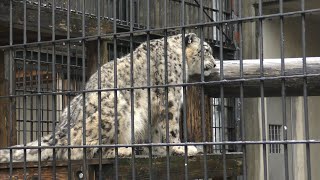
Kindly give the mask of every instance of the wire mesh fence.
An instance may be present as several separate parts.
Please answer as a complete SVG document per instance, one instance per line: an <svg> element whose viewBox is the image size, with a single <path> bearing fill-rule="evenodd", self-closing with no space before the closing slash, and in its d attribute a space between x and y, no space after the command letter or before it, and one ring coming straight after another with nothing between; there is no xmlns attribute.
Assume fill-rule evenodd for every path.
<svg viewBox="0 0 320 180"><path fill-rule="evenodd" d="M319 41L318 30L320 3L315 0L238 0L94 0L1 0L0 8L0 179L180 179L319 179L320 175L317 170L320 160L317 155L319 148L318 109L320 57L317 49Z"/></svg>

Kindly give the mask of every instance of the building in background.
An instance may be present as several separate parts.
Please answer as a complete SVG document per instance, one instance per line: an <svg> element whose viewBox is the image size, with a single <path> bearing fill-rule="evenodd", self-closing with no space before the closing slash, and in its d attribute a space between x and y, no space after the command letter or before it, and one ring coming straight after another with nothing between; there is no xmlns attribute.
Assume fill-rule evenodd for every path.
<svg viewBox="0 0 320 180"><path fill-rule="evenodd" d="M305 118L304 99L302 95L298 97L285 97L285 111L283 108L283 102L281 97L268 97L264 99L265 126L266 140L302 140L306 139L306 134L310 134L310 139L320 139L320 128L319 113L320 98L316 96L310 96L307 98L308 104L308 111L307 116L309 123L309 128L307 133L305 130ZM283 42L281 42L281 24L280 17L263 19L262 27L263 43L263 58L275 58L280 60L281 56L281 43L283 43L283 57L288 58L301 58L302 64L303 50L303 29L304 25L300 14L293 16L287 16L283 18ZM320 173L317 168L320 164L319 154L320 148L320 144L310 144L310 153L311 167L308 169L307 165L306 144L288 144L288 165L289 179L298 180L307 179L307 174L310 170L312 179L320 179ZM245 114L246 140L263 140L262 118L261 103L261 98L246 98L244 105ZM306 57L319 57L320 55L318 48L320 44L320 37L318 33L320 30L320 13L305 15L305 31ZM269 180L285 179L285 150L283 145L267 145L267 172ZM261 52L259 48L261 40L259 37L259 20L254 23L243 23L243 59L259 59ZM249 145L246 152L248 171L248 179L263 179L264 175L263 164L263 150L261 145ZM259 1L243 0L242 17L259 16ZM276 0L263 0L261 9L263 14L280 14L280 1ZM301 0L283 0L283 13L288 13L301 10ZM316 0L305 1L305 10L316 9L320 7L320 2ZM287 119L284 125L283 117ZM251 110L256 108L256 112ZM300 89L303 90L303 85Z"/></svg>

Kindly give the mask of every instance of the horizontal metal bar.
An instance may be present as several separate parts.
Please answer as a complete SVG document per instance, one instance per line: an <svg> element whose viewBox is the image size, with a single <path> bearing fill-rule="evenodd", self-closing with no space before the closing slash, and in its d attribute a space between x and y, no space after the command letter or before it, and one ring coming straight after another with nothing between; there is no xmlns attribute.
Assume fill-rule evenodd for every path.
<svg viewBox="0 0 320 180"><path fill-rule="evenodd" d="M304 74L299 75L283 76L263 77L255 78L250 78L246 79L242 78L229 80L214 81L200 82L187 83L171 84L164 85L144 86L129 87L117 88L109 88L90 90L81 90L69 91L55 92L51 92L37 93L37 91L34 92L36 93L30 94L11 95L9 96L0 96L0 100L2 98L6 98L21 97L28 96L49 95L72 95L80 93L101 92L108 91L123 90L142 89L155 88L176 87L187 86L208 85L220 85L238 82L245 82L256 81L277 80L286 79L297 78L301 78L316 77L320 76L320 72L316 74L310 74L302 75Z"/></svg>
<svg viewBox="0 0 320 180"><path fill-rule="evenodd" d="M56 148L54 149L65 148L100 148L131 147L149 147L170 146L190 146L195 145L193 146L208 145L251 145L272 144L307 144L305 143L314 144L319 144L320 140L314 139L310 139L308 140L298 140L276 141L233 141L211 142L192 142L170 143L148 143L126 144L113 144L91 145L79 145L49 146L21 146L19 147L15 146L4 148L0 148L0 150L5 150L5 149L9 150L30 149L49 149Z"/></svg>
<svg viewBox="0 0 320 180"><path fill-rule="evenodd" d="M49 44L53 44L61 42L78 41L82 40L91 41L96 40L99 38L103 39L107 37L110 37L117 36L121 37L121 35L126 35L134 33L143 33L159 31L168 30L172 30L184 28L193 28L203 26L201 27L210 26L208 27L214 26L218 26L221 24L235 23L235 24L255 21L256 20L267 19L285 17L294 16L298 16L315 13L319 13L320 12L320 8L316 8L318 9L312 9L301 11L295 11L284 13L279 13L275 14L265 15L250 17L241 18L225 20L221 21L191 24L180 26L175 26L159 28L149 29L145 29L130 31L115 33L107 33L99 35L71 38L61 39L52 41L30 42L31 43L20 44L8 45L0 46L0 49L19 48L21 48L27 46L35 46Z"/></svg>

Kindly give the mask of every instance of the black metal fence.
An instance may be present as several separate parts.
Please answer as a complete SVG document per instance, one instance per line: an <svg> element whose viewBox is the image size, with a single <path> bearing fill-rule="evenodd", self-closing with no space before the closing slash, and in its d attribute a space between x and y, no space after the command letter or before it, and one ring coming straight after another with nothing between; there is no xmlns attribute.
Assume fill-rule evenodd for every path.
<svg viewBox="0 0 320 180"><path fill-rule="evenodd" d="M11 179L18 177L28 179L28 173L33 173L32 178L43 178L49 174L52 179L64 178L73 179L119 179L123 178L142 179L156 179L160 178L173 179L250 179L258 177L265 180L277 177L292 179L294 166L293 160L289 156L298 145L303 145L305 170L305 179L317 179L317 174L311 168L318 163L312 161L311 145L318 145L320 139L310 138L308 99L309 79L319 77L319 72L308 73L306 29L306 20L309 15L320 13L320 3L307 9L305 0L288 1L284 0L272 1L222 0L97 0L93 1L81 0L1 0L0 5L0 51L0 61L3 65L0 87L0 102L4 101L0 115L1 133L0 163L5 152L9 154L9 159L0 166L0 177ZM152 84L150 69L151 48L150 41L162 37L167 41L168 36L180 33L184 36L187 32L195 32L201 40L201 44L208 42L213 49L214 56L219 63L215 74L208 80L204 76L204 46L201 47L201 78L195 82L188 82L186 76L180 84ZM116 98L123 91L129 91L130 111L134 112L135 90L147 89L147 101L142 103L148 104L146 139L135 141L134 130L135 117L131 112L130 121L131 144L118 144L118 135L111 144L103 144L102 127L106 126L101 120L102 113L101 94L105 92L113 92ZM183 92L181 115L181 142L173 143L163 139L161 143L155 143L150 139L153 114L151 92L156 88L164 92L173 87L181 87ZM117 73L113 69L114 80L109 88L101 84L101 80L105 75L101 74L101 66L105 63L113 64L117 70L117 58L130 55L130 70L134 65L134 49L143 41L147 41L146 60L148 74L146 86L135 87L132 70L128 75L131 87L118 87L118 83L124 79L117 79ZM70 104L73 98L80 94L84 97L93 92L97 94L97 109L99 122L96 130L99 131L98 144L86 144L86 123L85 112L76 112L83 114L83 139L79 145L71 145L70 130L74 125L71 121L74 112ZM301 73L287 75L285 38L284 27L286 19L291 17L298 18L301 34ZM302 82L299 92L303 99L302 116L304 127L301 140L288 135L288 124L293 123L293 116L288 117L287 91L291 92L291 78ZM279 73L267 74L264 66L266 62L264 49L267 45L264 32L265 23L271 20L279 20L279 40L273 44L279 44L281 67ZM280 91L282 113L277 117L283 120L281 124L268 124L266 101L272 92L272 88ZM41 146L40 139L44 136L58 133L58 130L65 133L67 143L62 145ZM201 87L196 99L200 101L200 108L195 105L194 112L198 108L200 113L189 116L193 102L187 102L188 90L194 86ZM251 64L244 64L244 58L258 58L259 64L256 77L244 70ZM29 172L30 165L25 157L29 149L37 149L38 157L34 172ZM278 165L284 175L271 174L272 154L281 154L282 164ZM225 63L227 58L237 60L239 74L229 78L230 69ZM92 73L97 71L97 89L86 89L86 85ZM132 155L128 158L118 156L118 148L132 147ZM183 146L184 156L174 156L169 153L169 147ZM83 148L83 158L79 161L72 160L72 149ZM105 148L115 148L115 158L105 160L103 153ZM167 96L165 105L166 113L166 133L169 138L169 104ZM15 162L14 155L16 149L22 149L24 157L21 164ZM256 106L249 100L251 88L259 91ZM150 150L155 147L164 147L165 157L158 157ZM52 149L53 156L46 161L41 158L41 154L44 149ZM200 153L193 157L187 156L188 146L194 145ZM182 43L182 70L186 71L186 46ZM64 164L57 153L61 149L66 149L68 157ZM59 125L64 109L68 109L66 126ZM92 148L98 149L95 158L88 158L87 149ZM118 106L114 106L115 132L118 128ZM248 42L252 42L251 50L257 54L253 57L248 55ZM86 98L76 104L86 110ZM211 94L210 87L218 90L218 97ZM166 62L170 61L169 54L164 52ZM192 118L198 118L197 125L193 124ZM111 105L119 103L115 97ZM189 135L194 139L202 139L190 142ZM22 175L18 173L15 169L21 169ZM291 6L295 6L292 11L287 11ZM258 111L257 117L250 116ZM32 141L36 142L31 146L27 144ZM273 87L269 87L270 81ZM257 118L256 122L251 120Z"/></svg>

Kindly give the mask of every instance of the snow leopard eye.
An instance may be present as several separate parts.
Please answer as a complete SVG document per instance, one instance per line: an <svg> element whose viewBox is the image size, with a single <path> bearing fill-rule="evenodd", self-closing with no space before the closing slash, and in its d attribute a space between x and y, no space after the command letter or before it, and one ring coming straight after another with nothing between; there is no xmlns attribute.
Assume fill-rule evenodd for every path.
<svg viewBox="0 0 320 180"><path fill-rule="evenodd" d="M204 53L208 53L210 51L208 49L204 49L203 51ZM199 50L198 52L200 55L201 51L201 50Z"/></svg>

